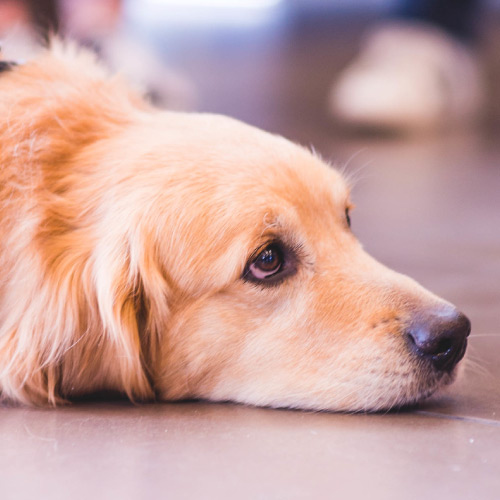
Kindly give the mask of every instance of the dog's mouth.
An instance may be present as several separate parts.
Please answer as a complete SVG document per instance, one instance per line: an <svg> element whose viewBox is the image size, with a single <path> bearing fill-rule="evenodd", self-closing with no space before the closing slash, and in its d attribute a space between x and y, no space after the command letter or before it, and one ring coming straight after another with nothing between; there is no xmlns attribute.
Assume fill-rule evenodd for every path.
<svg viewBox="0 0 500 500"><path fill-rule="evenodd" d="M430 398L439 395L441 391L454 382L457 378L458 368L455 363L454 368L440 369L436 368L432 361L425 359L413 357L412 362L413 368L389 374L387 379L372 391L365 393L366 399L359 398L354 412L366 412L371 413L414 410ZM456 356L456 363L464 357L465 347L462 352Z"/></svg>
<svg viewBox="0 0 500 500"><path fill-rule="evenodd" d="M360 393L366 398L363 403L361 396L357 401L361 411L375 412L408 409L414 408L455 381L458 371L458 364L464 358L467 347L467 339L470 333L470 321L462 314L452 309L443 314L436 314L426 321L414 321L399 326L398 336L402 336L405 342L404 349L405 353L400 352L401 362L395 365L391 371L386 371L377 366L378 374L384 373L383 377L378 379L378 387L372 386L372 391L364 391L360 385Z"/></svg>
<svg viewBox="0 0 500 500"><path fill-rule="evenodd" d="M426 363L420 368L416 384L401 397L399 401L391 406L389 410L403 411L410 410L416 410L430 398L437 395L446 387L452 384L457 379L457 367L447 370L438 370ZM465 349L459 358L462 359L465 353Z"/></svg>

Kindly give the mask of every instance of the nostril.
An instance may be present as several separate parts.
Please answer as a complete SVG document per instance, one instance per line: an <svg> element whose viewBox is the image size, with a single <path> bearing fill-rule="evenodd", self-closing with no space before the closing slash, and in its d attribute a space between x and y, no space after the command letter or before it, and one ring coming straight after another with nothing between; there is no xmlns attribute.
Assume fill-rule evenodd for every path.
<svg viewBox="0 0 500 500"><path fill-rule="evenodd" d="M450 339L443 339L438 342L436 349L436 354L440 354L448 352L449 350L453 348L453 341Z"/></svg>
<svg viewBox="0 0 500 500"><path fill-rule="evenodd" d="M464 356L467 343L467 338L471 330L470 322L467 317L460 313L454 312L454 314L447 316L440 314L429 315L424 317L420 316L417 321L414 321L411 326L406 332L407 340L410 350L420 357L431 362L433 366L437 369L445 371L451 371L462 358Z"/></svg>

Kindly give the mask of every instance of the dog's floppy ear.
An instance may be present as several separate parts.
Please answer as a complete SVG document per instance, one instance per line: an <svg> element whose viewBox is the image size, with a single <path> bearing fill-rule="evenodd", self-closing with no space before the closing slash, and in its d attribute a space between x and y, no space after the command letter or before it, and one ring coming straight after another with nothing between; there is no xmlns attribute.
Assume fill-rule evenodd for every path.
<svg viewBox="0 0 500 500"><path fill-rule="evenodd" d="M96 296L99 312L107 341L114 345L114 361L118 364L121 382L121 389L132 400L154 398L154 382L160 353L160 344L159 339L167 325L169 312L168 305L168 286L154 255L153 245L146 241L146 237L137 231L137 235L130 235L126 238L119 238L115 236L103 241L103 245L98 249L95 267Z"/></svg>
<svg viewBox="0 0 500 500"><path fill-rule="evenodd" d="M82 395L103 389L117 390L127 394L131 400L154 399L154 382L160 353L159 339L168 325L168 285L146 242L118 240L113 245L105 241L90 260L75 258L73 254L63 252L56 257L61 267L44 273L22 268L14 271L25 284L22 294L10 293L9 310L0 327L0 398L32 404L57 404L74 395ZM76 240L72 240L71 247L81 244Z"/></svg>

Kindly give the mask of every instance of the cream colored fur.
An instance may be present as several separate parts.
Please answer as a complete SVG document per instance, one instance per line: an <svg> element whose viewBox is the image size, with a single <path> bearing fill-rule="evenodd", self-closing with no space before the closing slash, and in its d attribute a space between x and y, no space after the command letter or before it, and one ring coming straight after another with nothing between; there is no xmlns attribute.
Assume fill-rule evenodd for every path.
<svg viewBox="0 0 500 500"><path fill-rule="evenodd" d="M133 400L170 400L195 397L263 405L336 410L380 409L417 401L451 380L453 375L436 374L418 361L408 350L403 337L405 322L416 309L448 305L411 280L382 266L364 252L346 224L345 210L350 204L348 187L339 173L299 146L228 118L214 115L161 112L149 107L118 78L108 76L87 54L56 44L36 59L0 75L0 388L2 400L39 405L54 404L99 390L117 390ZM296 252L296 272L275 286L262 286L242 278L247 263L256 250L270 240L280 240Z"/></svg>

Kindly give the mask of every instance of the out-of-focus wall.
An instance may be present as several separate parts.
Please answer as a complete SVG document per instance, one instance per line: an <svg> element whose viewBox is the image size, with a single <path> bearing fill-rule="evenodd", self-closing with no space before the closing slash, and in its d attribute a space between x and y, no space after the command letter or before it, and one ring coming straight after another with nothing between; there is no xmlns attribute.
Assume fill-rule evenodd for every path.
<svg viewBox="0 0 500 500"><path fill-rule="evenodd" d="M285 0L291 3L317 9L340 8L340 7L354 9L371 7L375 9L379 8L384 9L389 8L398 2L398 0ZM483 0L486 5L500 8L500 0Z"/></svg>

